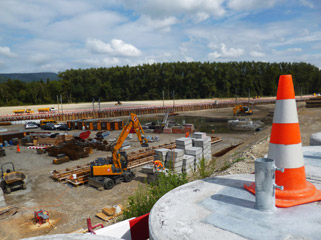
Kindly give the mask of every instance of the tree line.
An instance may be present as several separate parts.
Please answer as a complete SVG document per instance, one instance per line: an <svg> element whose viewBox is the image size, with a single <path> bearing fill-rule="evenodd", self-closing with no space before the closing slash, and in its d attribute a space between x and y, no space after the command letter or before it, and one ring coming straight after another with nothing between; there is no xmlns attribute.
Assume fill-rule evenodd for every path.
<svg viewBox="0 0 321 240"><path fill-rule="evenodd" d="M65 103L99 101L120 101L143 100L176 99L189 99L222 97L275 96L276 94L279 76L283 74L292 74L296 95L313 93L321 91L321 72L318 67L305 63L290 63L284 62L278 63L256 62L187 62L175 62L171 63L160 63L107 68L71 69L58 73L60 80L44 80L28 82L10 79L0 84L0 106L42 104L51 104L61 100Z"/></svg>

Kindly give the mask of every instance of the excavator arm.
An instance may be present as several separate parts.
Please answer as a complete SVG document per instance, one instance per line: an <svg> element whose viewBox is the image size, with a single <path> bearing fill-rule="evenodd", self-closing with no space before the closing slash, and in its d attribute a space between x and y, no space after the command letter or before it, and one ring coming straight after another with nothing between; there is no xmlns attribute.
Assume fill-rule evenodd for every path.
<svg viewBox="0 0 321 240"><path fill-rule="evenodd" d="M136 114L133 113L132 112L128 122L121 132L113 149L112 154L113 161L116 168L121 168L120 155L119 150L122 146L128 135L131 129L134 128L134 129L142 147L148 147L148 140L144 137L144 132L138 119Z"/></svg>

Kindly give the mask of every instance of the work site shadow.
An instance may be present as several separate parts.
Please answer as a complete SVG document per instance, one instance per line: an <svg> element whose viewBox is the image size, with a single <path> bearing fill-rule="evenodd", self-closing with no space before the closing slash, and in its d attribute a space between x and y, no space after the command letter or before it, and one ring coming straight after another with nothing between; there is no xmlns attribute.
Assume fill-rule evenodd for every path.
<svg viewBox="0 0 321 240"><path fill-rule="evenodd" d="M211 196L211 199L216 201L223 202L223 203L237 206L246 208L253 209L255 205L255 201L253 201L236 197L222 194L215 194Z"/></svg>
<svg viewBox="0 0 321 240"><path fill-rule="evenodd" d="M235 179L220 177L213 177L211 178L207 178L200 180L202 181L210 183L216 184L233 188L242 189L243 189L244 184L249 185L254 181L245 180Z"/></svg>
<svg viewBox="0 0 321 240"><path fill-rule="evenodd" d="M244 189L244 185L251 185L249 184L253 182L252 181L236 179L233 179L221 177L213 177L215 178L211 178L203 179L202 181L215 184L220 185L227 187L222 189L218 191L218 193L211 196L210 198L215 201L222 202L226 204L233 205L241 207L253 209L255 205L255 200L250 200L246 198L252 198L251 195L254 196L246 190Z"/></svg>
<svg viewBox="0 0 321 240"><path fill-rule="evenodd" d="M137 176L132 180L138 181L142 183L148 183L148 178L143 176Z"/></svg>

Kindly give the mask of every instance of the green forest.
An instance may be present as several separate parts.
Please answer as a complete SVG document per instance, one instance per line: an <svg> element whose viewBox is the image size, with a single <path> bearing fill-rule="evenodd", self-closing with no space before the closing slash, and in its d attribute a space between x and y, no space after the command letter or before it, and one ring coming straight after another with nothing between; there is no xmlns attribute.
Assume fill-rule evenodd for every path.
<svg viewBox="0 0 321 240"><path fill-rule="evenodd" d="M222 97L275 96L279 77L283 74L292 74L296 95L309 94L321 91L321 72L318 67L305 63L288 63L284 62L278 63L256 62L187 62L176 62L172 63L160 63L106 68L72 69L58 73L60 80L45 80L27 82L11 79L0 83L0 105L5 106L56 103L60 96L64 103L89 102L93 100L108 101L153 100L162 99L189 99Z"/></svg>

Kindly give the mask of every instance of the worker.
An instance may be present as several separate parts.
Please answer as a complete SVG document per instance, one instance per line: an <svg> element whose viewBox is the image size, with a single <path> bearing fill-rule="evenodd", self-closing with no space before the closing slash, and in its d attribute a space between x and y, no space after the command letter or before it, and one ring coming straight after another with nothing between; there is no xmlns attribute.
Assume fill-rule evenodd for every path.
<svg viewBox="0 0 321 240"><path fill-rule="evenodd" d="M18 143L17 146L17 153L20 153L20 147Z"/></svg>
<svg viewBox="0 0 321 240"><path fill-rule="evenodd" d="M164 168L162 162L158 160L154 161L154 166L155 170L157 170L158 171L163 169Z"/></svg>
<svg viewBox="0 0 321 240"><path fill-rule="evenodd" d="M185 137L188 138L190 133L189 132L188 130L185 134Z"/></svg>

